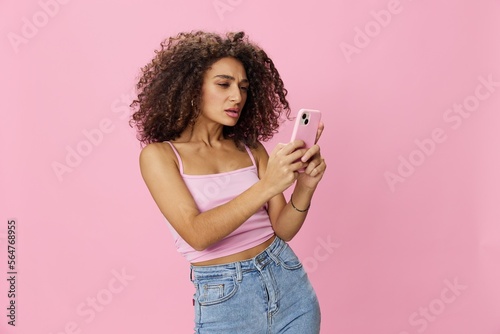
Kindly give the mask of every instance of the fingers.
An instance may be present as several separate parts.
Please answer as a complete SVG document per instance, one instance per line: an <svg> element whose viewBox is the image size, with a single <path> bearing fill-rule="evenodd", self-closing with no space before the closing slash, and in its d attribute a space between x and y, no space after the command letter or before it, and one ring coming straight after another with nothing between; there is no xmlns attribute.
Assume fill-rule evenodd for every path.
<svg viewBox="0 0 500 334"><path fill-rule="evenodd" d="M282 148L287 144L282 143L278 143L271 152L270 156L276 155L278 152L282 150Z"/></svg>
<svg viewBox="0 0 500 334"><path fill-rule="evenodd" d="M320 149L319 145L316 144L309 149L303 148L304 142L301 140L297 140L286 144L278 144L274 151L276 157L280 157L281 163L287 164L298 163L290 167L294 170L300 169L307 166L310 162L309 160L316 158L317 160L313 166L317 166L319 163L319 159L321 159Z"/></svg>
<svg viewBox="0 0 500 334"><path fill-rule="evenodd" d="M322 173L326 170L326 164L323 158L319 158L317 159L313 159L308 165L304 172L306 174L312 177L314 177Z"/></svg>
<svg viewBox="0 0 500 334"><path fill-rule="evenodd" d="M324 129L324 123L320 122L318 128L316 136L315 145L318 142Z"/></svg>
<svg viewBox="0 0 500 334"><path fill-rule="evenodd" d="M301 161L301 160L298 159L294 161L294 162L290 164L290 170L297 174L295 175L298 176L299 170L304 169L309 165L308 164Z"/></svg>
<svg viewBox="0 0 500 334"><path fill-rule="evenodd" d="M276 146L272 152L272 155L276 157L279 156L283 158L285 163L290 163L300 159L307 152L307 148L302 148L305 143L301 140L297 140L286 144L280 143Z"/></svg>
<svg viewBox="0 0 500 334"><path fill-rule="evenodd" d="M310 158L316 155L320 155L320 148L318 145L314 145L306 151L303 155L301 159L303 162L307 162Z"/></svg>
<svg viewBox="0 0 500 334"><path fill-rule="evenodd" d="M307 167L304 172L311 176L315 176L321 173L326 169L326 165L324 159L321 157L320 148L318 145L314 145L305 153L301 159L304 162L308 162Z"/></svg>
<svg viewBox="0 0 500 334"><path fill-rule="evenodd" d="M305 144L303 140L296 140L284 145L281 150L284 155L287 155L291 153L300 148L305 146Z"/></svg>

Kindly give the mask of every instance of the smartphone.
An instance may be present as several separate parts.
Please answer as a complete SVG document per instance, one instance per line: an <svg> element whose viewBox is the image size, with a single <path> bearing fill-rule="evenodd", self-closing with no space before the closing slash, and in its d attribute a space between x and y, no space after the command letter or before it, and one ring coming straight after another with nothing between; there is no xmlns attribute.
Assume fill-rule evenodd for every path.
<svg viewBox="0 0 500 334"><path fill-rule="evenodd" d="M299 139L305 141L305 147L308 148L312 147L316 142L316 137L321 118L321 113L319 110L307 109L300 109L297 114L295 121L294 127L290 141L298 140ZM304 170L302 169L298 172L303 172Z"/></svg>

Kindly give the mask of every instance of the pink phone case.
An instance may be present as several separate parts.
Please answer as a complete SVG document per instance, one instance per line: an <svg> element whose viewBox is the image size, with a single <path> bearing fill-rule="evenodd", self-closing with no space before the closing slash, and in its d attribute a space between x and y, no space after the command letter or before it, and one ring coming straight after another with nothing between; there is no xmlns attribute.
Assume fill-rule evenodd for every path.
<svg viewBox="0 0 500 334"><path fill-rule="evenodd" d="M302 109L298 111L290 142L299 139L305 141L305 147L308 148L312 147L315 144L317 132L321 118L321 113L319 110L307 109ZM298 171L303 173L303 169Z"/></svg>

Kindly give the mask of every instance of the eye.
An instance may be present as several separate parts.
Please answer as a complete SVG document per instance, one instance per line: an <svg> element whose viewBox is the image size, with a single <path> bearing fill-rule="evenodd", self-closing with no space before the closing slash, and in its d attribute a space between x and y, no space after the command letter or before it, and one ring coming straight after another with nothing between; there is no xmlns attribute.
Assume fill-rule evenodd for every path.
<svg viewBox="0 0 500 334"><path fill-rule="evenodd" d="M228 83L220 83L216 84L222 87L225 87L226 88L230 86L230 84Z"/></svg>
<svg viewBox="0 0 500 334"><path fill-rule="evenodd" d="M247 86L241 86L240 89L246 92L247 90L248 92L249 87Z"/></svg>

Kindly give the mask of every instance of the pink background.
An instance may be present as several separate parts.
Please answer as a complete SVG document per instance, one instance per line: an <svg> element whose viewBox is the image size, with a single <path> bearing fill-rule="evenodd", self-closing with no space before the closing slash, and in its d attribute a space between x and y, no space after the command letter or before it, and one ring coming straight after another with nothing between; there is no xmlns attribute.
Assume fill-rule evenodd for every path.
<svg viewBox="0 0 500 334"><path fill-rule="evenodd" d="M320 143L329 168L315 196L307 222L291 245L302 259L320 299L323 317L322 333L347 334L500 334L500 172L500 84L485 85L481 80L500 82L500 0L465 1L393 0L279 1L247 0L133 1L5 0L0 3L2 100L0 240L2 276L6 273L7 220L14 218L18 224L17 327L7 326L7 279L1 278L1 333L93 333L192 333L192 292L187 262L175 251L170 233L140 177L138 165L139 144L127 123L138 69L151 59L161 40L180 31L198 29L217 31L244 30L271 55L285 82L293 110L305 107L322 110L326 129ZM266 148L288 140L292 127L288 122ZM465 103L462 114L454 111Z"/></svg>

